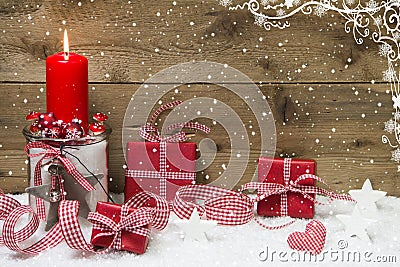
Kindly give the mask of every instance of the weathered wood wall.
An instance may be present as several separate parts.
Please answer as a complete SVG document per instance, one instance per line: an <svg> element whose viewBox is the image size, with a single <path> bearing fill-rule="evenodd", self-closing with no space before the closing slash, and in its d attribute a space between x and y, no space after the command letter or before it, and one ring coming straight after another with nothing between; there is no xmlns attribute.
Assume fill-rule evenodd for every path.
<svg viewBox="0 0 400 267"><path fill-rule="evenodd" d="M91 113L99 111L108 113L113 131L110 148L110 162L111 190L121 192L124 185L124 158L122 150L121 135L123 117L131 96L145 80L159 71L176 64L194 60L205 60L225 63L243 72L259 85L273 111L277 130L277 156L284 155L316 159L318 166L318 174L329 182L334 189L341 191L360 186L365 178L370 178L376 188L387 191L392 195L400 196L397 167L390 159L390 148L381 143L384 122L391 117L392 107L387 84L380 80L387 63L378 54L378 46L367 39L363 45L356 45L352 35L344 32L343 18L328 16L321 18L296 14L290 21L292 26L288 29L267 31L254 25L254 19L245 11L230 12L215 0L149 1L18 1L0 0L0 93L0 187L9 192L22 192L27 185L26 158L23 152L24 140L21 131L25 124L24 117L30 110L45 110L45 57L61 50L62 29L68 28L72 50L89 57L89 69ZM205 172L198 175L198 182L206 183L205 174L215 179L231 153L227 133L218 125L213 127L210 137L217 143L218 153L214 162ZM211 96L223 101L229 98L229 91L214 85L196 84L179 88L181 93L174 97L184 100L197 96ZM241 183L248 181L256 165L255 151L261 139L254 136L250 162ZM242 117L252 119L241 100L232 98L229 103ZM172 93L164 96L165 101L172 98Z"/></svg>

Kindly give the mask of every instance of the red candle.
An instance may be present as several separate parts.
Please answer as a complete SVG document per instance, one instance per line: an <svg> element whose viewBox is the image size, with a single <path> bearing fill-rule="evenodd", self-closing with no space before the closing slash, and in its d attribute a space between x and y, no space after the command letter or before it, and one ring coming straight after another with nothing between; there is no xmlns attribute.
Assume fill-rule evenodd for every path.
<svg viewBox="0 0 400 267"><path fill-rule="evenodd" d="M88 122L88 61L85 57L75 53L69 53L67 33L65 30L64 35L64 51L47 57L46 62L46 94L47 112L53 112L58 120L62 120L67 123L75 119L82 120L81 125L87 132Z"/></svg>

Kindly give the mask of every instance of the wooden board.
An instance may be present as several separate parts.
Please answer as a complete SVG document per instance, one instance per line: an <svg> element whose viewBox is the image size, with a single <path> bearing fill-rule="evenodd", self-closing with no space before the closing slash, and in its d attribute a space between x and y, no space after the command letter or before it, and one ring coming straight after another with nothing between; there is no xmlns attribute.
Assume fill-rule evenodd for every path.
<svg viewBox="0 0 400 267"><path fill-rule="evenodd" d="M390 116L391 102L384 85L345 84L319 85L312 84L292 85L271 84L259 87L266 97L275 118L277 146L276 156L291 156L316 159L318 166L318 174L325 179L337 190L345 190L356 187L360 187L365 178L370 178L376 186L394 195L398 195L399 184L396 179L398 175L396 167L390 160L390 148L380 142L383 133L383 122ZM2 84L0 89L3 93L4 99L0 109L0 138L1 142L0 157L0 186L10 192L19 192L27 185L26 158L23 152L24 138L21 133L25 124L23 117L31 110L44 109L44 93L40 92L44 84ZM124 158L121 139L123 117L131 97L137 91L138 85L130 84L119 85L91 84L91 113L101 110L110 116L110 124L113 129L112 137L110 141L110 176L112 180L110 184L113 191L122 192L124 184ZM250 156L246 171L238 186L251 180L259 153L261 137L256 133L253 137L252 132L258 133L258 125L254 122L255 118L241 99L225 88L214 85L182 85L178 93L172 92L166 94L162 99L164 103L173 99L190 100L193 96L214 98L229 104L239 115L246 127L251 145ZM230 154L237 151L231 151L229 135L218 122L215 126L208 118L199 120L213 129L207 137L213 139L218 149L216 157L212 165L203 172L198 174L197 181L201 183L208 183L219 177L224 170L222 165L228 166ZM207 136L197 134L192 140L198 142ZM250 123L254 128L249 128Z"/></svg>
<svg viewBox="0 0 400 267"><path fill-rule="evenodd" d="M62 29L69 29L72 50L85 55L89 58L90 80L94 82L110 82L115 83L142 82L159 71L176 64L194 60L205 60L225 63L243 72L255 81L304 82L316 81L335 82L340 81L361 82L380 81L386 66L386 60L378 55L378 46L366 38L364 45L356 45L352 35L344 32L344 19L338 15L319 17L300 14L290 19L291 27L285 30L274 29L268 32L254 24L254 18L245 11L229 11L215 0L199 1L195 0L167 1L160 1L156 4L139 1L107 1L81 1L81 7L74 1L22 1L18 4L8 1L1 1L0 7L2 11L0 21L3 32L1 37L0 58L2 65L0 72L0 80L7 81L43 82L45 78L45 57L62 49Z"/></svg>

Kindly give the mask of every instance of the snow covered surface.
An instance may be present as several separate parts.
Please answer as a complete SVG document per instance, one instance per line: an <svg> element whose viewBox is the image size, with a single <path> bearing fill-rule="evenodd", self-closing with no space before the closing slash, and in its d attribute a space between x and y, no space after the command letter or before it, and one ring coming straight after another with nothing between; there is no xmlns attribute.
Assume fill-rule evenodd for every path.
<svg viewBox="0 0 400 267"><path fill-rule="evenodd" d="M338 201L333 202L331 206L316 206L316 219L320 220L327 228L327 235L325 247L322 253L315 257L304 253L291 250L287 245L286 240L289 234L295 231L304 231L306 223L310 220L299 220L294 224L281 230L269 231L262 228L254 221L246 225L230 227L226 226L217 226L208 233L209 243L201 243L194 241L184 241L181 237L180 228L172 222L176 217L170 217L170 223L164 231L160 232L153 231L147 252L142 255L137 255L127 252L114 252L104 255L98 255L69 249L64 242L55 248L33 257L19 254L9 250L5 247L0 247L0 267L37 266L83 266L87 267L96 266L196 266L268 266L322 266L353 266L357 265L382 266L394 266L400 262L400 229L399 225L400 203L400 198L386 197L377 202L380 216L380 220L369 225L367 229L372 241L367 243L355 237L345 237L344 232L344 227L334 215L339 214L351 214L355 204ZM91 231L90 223L82 221L82 228L88 242ZM264 221L270 225L282 223L289 218L269 218ZM17 198L21 203L27 203L29 197L25 194L11 197ZM377 261L392 261L389 263L382 263ZM35 236L40 238L39 233Z"/></svg>

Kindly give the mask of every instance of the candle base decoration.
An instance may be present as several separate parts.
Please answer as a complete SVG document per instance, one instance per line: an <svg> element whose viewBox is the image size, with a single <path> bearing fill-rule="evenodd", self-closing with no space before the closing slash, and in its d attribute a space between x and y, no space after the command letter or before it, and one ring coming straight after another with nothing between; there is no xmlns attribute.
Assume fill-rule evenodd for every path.
<svg viewBox="0 0 400 267"><path fill-rule="evenodd" d="M106 124L101 124L104 128L102 132L73 139L65 139L51 138L33 131L31 125L24 128L23 133L27 141L25 151L28 156L28 168L29 186L26 191L30 194L29 198L29 202L33 209L36 210L40 218L46 222L46 230L50 230L53 225L57 223L58 219L58 205L61 200L80 200L81 208L80 216L86 218L89 212L95 210L98 201L112 201L108 193L108 145L109 137L112 131Z"/></svg>

